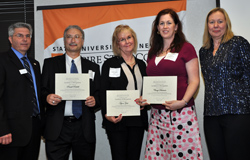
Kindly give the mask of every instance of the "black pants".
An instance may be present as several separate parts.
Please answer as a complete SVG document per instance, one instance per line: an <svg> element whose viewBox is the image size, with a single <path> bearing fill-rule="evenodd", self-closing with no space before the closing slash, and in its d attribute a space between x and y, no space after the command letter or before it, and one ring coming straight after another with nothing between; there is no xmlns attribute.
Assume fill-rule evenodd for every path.
<svg viewBox="0 0 250 160"><path fill-rule="evenodd" d="M144 129L143 127L127 127L127 131L112 131L106 130L107 132L108 137L111 149L112 159L115 160L139 160L141 151L142 141L143 141Z"/></svg>
<svg viewBox="0 0 250 160"><path fill-rule="evenodd" d="M250 115L224 115L220 116L205 116L204 119L204 128L206 140L210 158L212 160L245 160L250 159Z"/></svg>
<svg viewBox="0 0 250 160"><path fill-rule="evenodd" d="M32 120L32 133L30 141L26 146L18 147L11 147L2 145L0 148L0 160L37 160L38 158L40 148L41 136L41 122L40 117L33 117Z"/></svg>
<svg viewBox="0 0 250 160"><path fill-rule="evenodd" d="M72 122L71 122L64 120L63 126L60 135L57 140L53 141L49 140L46 140L46 152L48 160L68 160L70 152L72 151L72 159L75 160L94 160L95 148L95 143L88 143L85 138L83 134L82 124L82 120L80 118L80 120Z"/></svg>

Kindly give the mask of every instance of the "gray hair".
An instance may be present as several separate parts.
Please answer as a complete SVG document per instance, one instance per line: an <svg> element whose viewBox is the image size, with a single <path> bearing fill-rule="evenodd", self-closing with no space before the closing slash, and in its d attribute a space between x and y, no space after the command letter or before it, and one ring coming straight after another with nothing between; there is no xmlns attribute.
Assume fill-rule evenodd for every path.
<svg viewBox="0 0 250 160"><path fill-rule="evenodd" d="M66 32L70 29L77 29L81 32L83 41L84 39L84 31L81 29L82 28L77 25L70 25L65 29L64 34L64 39L66 39Z"/></svg>
<svg viewBox="0 0 250 160"><path fill-rule="evenodd" d="M33 33L32 26L30 24L21 22L16 22L18 23L11 24L8 28L8 34L11 38L13 36L14 32L15 29L18 28L27 28L30 32L31 37L32 35L32 31Z"/></svg>

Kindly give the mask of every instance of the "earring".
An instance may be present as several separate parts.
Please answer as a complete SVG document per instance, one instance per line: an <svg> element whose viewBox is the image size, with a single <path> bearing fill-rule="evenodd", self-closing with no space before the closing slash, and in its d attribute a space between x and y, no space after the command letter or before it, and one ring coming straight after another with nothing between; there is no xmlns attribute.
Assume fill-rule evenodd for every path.
<svg viewBox="0 0 250 160"><path fill-rule="evenodd" d="M157 34L160 34L159 30L158 32L157 30Z"/></svg>

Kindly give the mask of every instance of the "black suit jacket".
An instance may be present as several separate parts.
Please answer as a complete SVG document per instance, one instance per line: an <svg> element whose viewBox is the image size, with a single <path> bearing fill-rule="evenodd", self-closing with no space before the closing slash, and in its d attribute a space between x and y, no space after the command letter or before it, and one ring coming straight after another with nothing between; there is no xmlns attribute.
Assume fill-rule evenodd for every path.
<svg viewBox="0 0 250 160"><path fill-rule="evenodd" d="M30 81L28 78L27 74L21 74L20 70L24 69L24 67L18 58L12 50L7 51L9 52L1 53L0 56L0 136L7 135L5 134L12 133L12 143L9 144L9 146L25 146L30 140L32 132L32 120L31 116L33 111L33 107L32 100L33 90L30 86ZM31 63L34 70L36 80L37 90L39 102L40 102L40 78L41 74L39 62L29 57L28 59ZM40 105L41 115L43 115L43 108L41 104Z"/></svg>
<svg viewBox="0 0 250 160"><path fill-rule="evenodd" d="M46 101L46 97L50 94L55 92L55 73L66 73L66 58L65 53L64 55L51 58L45 59L43 67L42 76L42 97L44 104L45 102L46 110L45 116L46 122L44 135L45 139L51 140L55 140L59 137L62 127L64 118L65 102L64 100L57 105L58 106L53 106L49 105ZM89 69L95 72L94 80L90 80L90 95L95 97L96 103L96 107L90 107L86 106L83 100L82 113L82 118L83 132L86 140L91 143L96 141L95 132L95 109L97 109L100 103L99 101L100 77L100 70L98 65L88 60L81 57L82 73L88 73Z"/></svg>
<svg viewBox="0 0 250 160"><path fill-rule="evenodd" d="M115 124L109 121L105 118L106 110L106 91L109 90L126 90L128 83L128 81L126 76L122 68L121 68L121 64L124 62L123 58L116 56L114 57L109 59L105 61L102 67L102 71L101 80L102 78L101 85L101 105L103 120L103 124L106 129L113 131L119 131L126 130L126 126L137 126L144 127L147 131L148 123L147 111L146 107L142 110L141 111L141 116L133 116L123 117L120 123ZM141 60L135 58L137 64L138 64L140 72L141 72L142 76L146 76L146 67L145 63ZM109 77L109 72L110 68L120 68L122 69L119 77Z"/></svg>

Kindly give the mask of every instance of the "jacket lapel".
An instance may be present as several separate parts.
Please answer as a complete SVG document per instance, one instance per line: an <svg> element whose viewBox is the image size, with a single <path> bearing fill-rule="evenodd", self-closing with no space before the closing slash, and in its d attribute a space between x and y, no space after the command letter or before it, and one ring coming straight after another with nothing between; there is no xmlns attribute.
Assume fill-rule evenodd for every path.
<svg viewBox="0 0 250 160"><path fill-rule="evenodd" d="M23 65L19 59L16 55L12 50L9 51L10 61L14 62L13 63L13 65L15 65L19 71L25 69ZM27 73L23 75L27 78L27 79L30 83L31 82L27 74Z"/></svg>
<svg viewBox="0 0 250 160"><path fill-rule="evenodd" d="M88 73L89 68L86 63L83 63L87 61L82 57L81 58L81 63L82 73Z"/></svg>
<svg viewBox="0 0 250 160"><path fill-rule="evenodd" d="M58 57L57 65L59 73L66 73L66 57L64 53L63 55Z"/></svg>
<svg viewBox="0 0 250 160"><path fill-rule="evenodd" d="M14 65L19 69L17 70L24 69L24 67L19 59L11 49L8 54L10 58L10 62L11 60L13 62L13 66Z"/></svg>

